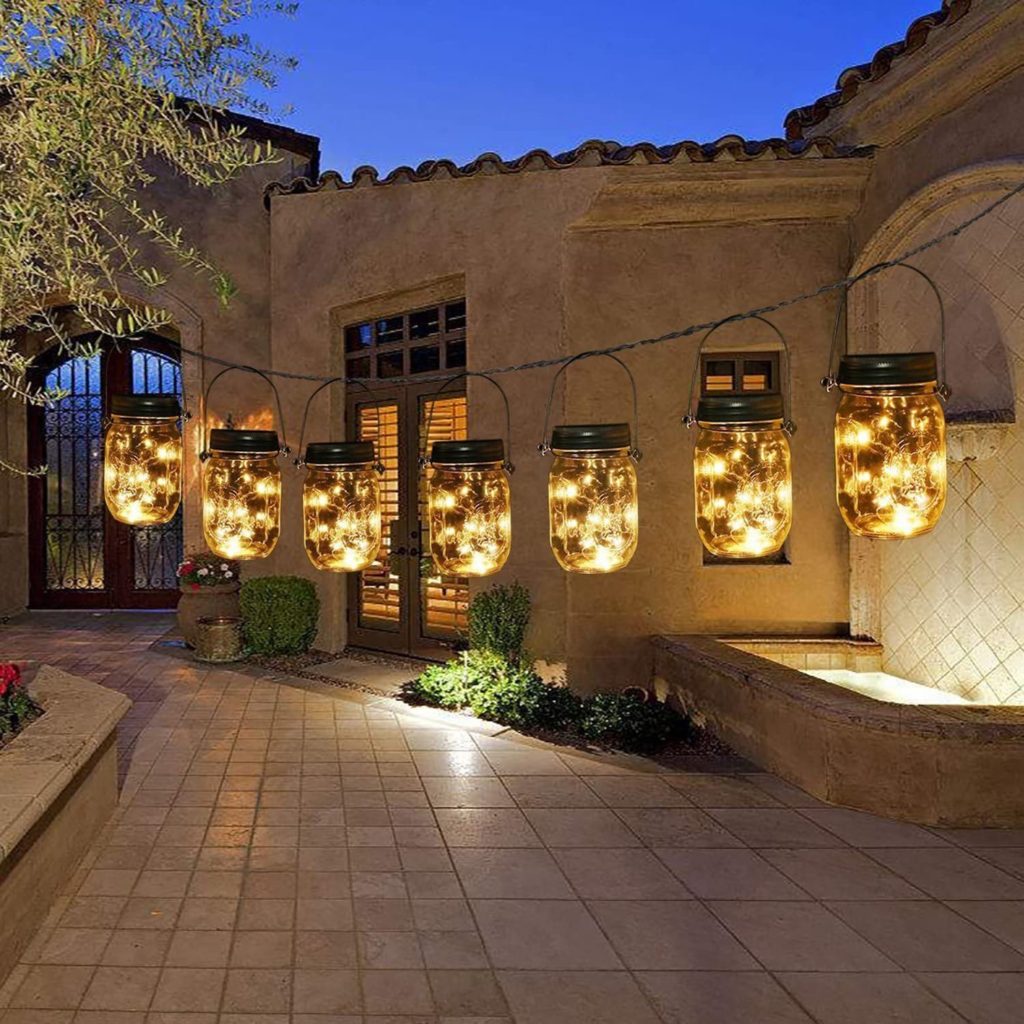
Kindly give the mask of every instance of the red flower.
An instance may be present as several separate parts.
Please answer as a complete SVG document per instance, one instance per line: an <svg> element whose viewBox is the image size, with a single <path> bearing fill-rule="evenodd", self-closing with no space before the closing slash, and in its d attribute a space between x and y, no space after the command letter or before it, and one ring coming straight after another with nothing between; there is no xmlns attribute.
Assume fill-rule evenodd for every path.
<svg viewBox="0 0 1024 1024"><path fill-rule="evenodd" d="M178 568L178 575L183 577L192 573L195 567L193 563L189 562L185 562Z"/></svg>
<svg viewBox="0 0 1024 1024"><path fill-rule="evenodd" d="M198 590L202 588L201 587L199 583L192 583L190 587L194 590Z"/></svg>
<svg viewBox="0 0 1024 1024"><path fill-rule="evenodd" d="M20 668L16 665L12 663L0 663L0 697L6 696L12 690L21 685L21 677Z"/></svg>

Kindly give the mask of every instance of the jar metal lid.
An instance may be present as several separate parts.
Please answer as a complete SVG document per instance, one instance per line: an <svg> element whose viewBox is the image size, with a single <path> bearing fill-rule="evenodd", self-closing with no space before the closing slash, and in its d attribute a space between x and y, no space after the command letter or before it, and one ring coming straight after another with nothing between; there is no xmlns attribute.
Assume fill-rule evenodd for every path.
<svg viewBox="0 0 1024 1024"><path fill-rule="evenodd" d="M264 455L277 454L281 449L276 431L255 430L213 429L210 434L209 450L227 454L259 454Z"/></svg>
<svg viewBox="0 0 1024 1024"><path fill-rule="evenodd" d="M921 385L936 382L938 375L936 354L932 352L912 352L914 353L861 354L845 355L841 359L837 379L839 385L864 386L896 386Z"/></svg>
<svg viewBox="0 0 1024 1024"><path fill-rule="evenodd" d="M701 398L698 403L696 416L698 423L724 424L769 422L781 420L785 417L782 396L777 394L752 393L737 395L711 395Z"/></svg>
<svg viewBox="0 0 1024 1024"><path fill-rule="evenodd" d="M142 418L150 417L157 418L178 418L181 414L181 408L177 396L168 394L116 394L110 396L110 413L113 415Z"/></svg>
<svg viewBox="0 0 1024 1024"><path fill-rule="evenodd" d="M433 443L430 463L450 465L468 465L486 463L503 462L505 457L504 442L500 439L440 441Z"/></svg>
<svg viewBox="0 0 1024 1024"><path fill-rule="evenodd" d="M631 447L631 434L629 425L625 423L613 423L611 424L577 424L556 426L552 432L551 446L552 450L571 451L617 450Z"/></svg>
<svg viewBox="0 0 1024 1024"><path fill-rule="evenodd" d="M320 442L307 444L304 462L308 465L323 466L368 464L374 462L375 455L373 442Z"/></svg>

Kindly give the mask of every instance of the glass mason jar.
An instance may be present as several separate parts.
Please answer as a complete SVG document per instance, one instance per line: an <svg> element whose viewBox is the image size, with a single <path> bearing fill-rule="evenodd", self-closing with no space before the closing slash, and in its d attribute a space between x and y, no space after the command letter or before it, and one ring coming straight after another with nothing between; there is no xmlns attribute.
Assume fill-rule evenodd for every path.
<svg viewBox="0 0 1024 1024"><path fill-rule="evenodd" d="M613 572L627 565L635 553L638 541L638 486L636 469L630 454L630 427L623 424L565 425L554 428L551 444L554 459L549 475L548 493L550 545L559 565L567 571L589 574Z"/></svg>
<svg viewBox="0 0 1024 1024"><path fill-rule="evenodd" d="M752 394L729 396L707 396L699 401L697 412L699 431L694 452L694 477L697 532L706 549L717 557L738 559L764 557L779 551L790 531L792 520L792 480L790 442L782 427L784 416L782 399L779 395Z"/></svg>
<svg viewBox="0 0 1024 1024"><path fill-rule="evenodd" d="M303 520L305 549L314 568L336 572L352 572L366 569L376 560L382 542L382 523L379 476L375 462L374 448L372 442L349 442L345 443L312 443L307 446L305 458L307 473L303 489Z"/></svg>
<svg viewBox="0 0 1024 1024"><path fill-rule="evenodd" d="M937 361L934 353L905 353L877 355L847 355L842 358L837 379L842 393L835 420L836 495L839 508L845 524L855 535L887 539L906 539L930 532L939 520L945 504L947 484L945 413L937 391Z"/></svg>
<svg viewBox="0 0 1024 1024"><path fill-rule="evenodd" d="M504 464L504 443L500 440L439 441L433 445L428 486L429 522L431 553L438 572L445 576L487 576L499 571L507 560L511 544L510 487Z"/></svg>
<svg viewBox="0 0 1024 1024"><path fill-rule="evenodd" d="M112 395L110 403L110 421L106 431L104 447L104 497L107 508L116 520L133 526L147 526L167 523L174 517L181 499L182 436L179 422L181 411L178 399L172 395L140 395Z"/></svg>
<svg viewBox="0 0 1024 1024"><path fill-rule="evenodd" d="M277 458L280 448L276 431L214 429L210 435L210 455L203 468L203 515L204 537L211 551L224 558L246 560L266 557L274 550L280 531L281 497L281 476Z"/></svg>

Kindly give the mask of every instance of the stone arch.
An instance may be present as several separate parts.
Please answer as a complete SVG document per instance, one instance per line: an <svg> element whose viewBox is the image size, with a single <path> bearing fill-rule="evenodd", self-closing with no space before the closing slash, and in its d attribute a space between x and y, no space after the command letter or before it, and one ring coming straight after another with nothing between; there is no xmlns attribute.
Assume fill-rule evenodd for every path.
<svg viewBox="0 0 1024 1024"><path fill-rule="evenodd" d="M934 279L943 297L947 317L950 438L949 497L943 519L931 535L892 544L854 539L851 544L851 632L875 636L885 645L884 666L888 671L987 703L1024 703L1024 582L1024 503L1024 409L1024 196L1019 195L962 233L911 260ZM965 167L930 184L905 201L870 238L853 267L854 273L916 246L966 218L1024 179L1024 161L1010 161ZM866 280L851 291L847 325L851 349L894 351L937 348L938 318L923 287L898 270Z"/></svg>

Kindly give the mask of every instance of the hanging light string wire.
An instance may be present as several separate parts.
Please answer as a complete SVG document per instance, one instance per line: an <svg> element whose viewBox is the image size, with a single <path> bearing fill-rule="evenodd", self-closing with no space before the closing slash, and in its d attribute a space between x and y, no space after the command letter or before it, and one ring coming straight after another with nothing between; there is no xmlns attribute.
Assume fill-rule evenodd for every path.
<svg viewBox="0 0 1024 1024"><path fill-rule="evenodd" d="M490 368L478 373L496 375L565 365L571 361L614 354L683 339L728 324L758 318L850 287L854 284L902 264L960 234L1024 192L1024 180L1001 195L971 216L944 232L891 259L879 262L856 274L823 285L816 289L767 305L729 315L715 320L694 324L659 335L577 353ZM193 349L181 346L180 353L214 364L244 369L281 378L321 383L334 381L361 384L378 381L371 378L338 378L244 365ZM439 374L386 378L389 386L406 384L450 381L454 374Z"/></svg>

